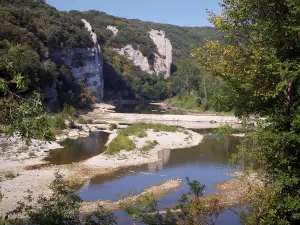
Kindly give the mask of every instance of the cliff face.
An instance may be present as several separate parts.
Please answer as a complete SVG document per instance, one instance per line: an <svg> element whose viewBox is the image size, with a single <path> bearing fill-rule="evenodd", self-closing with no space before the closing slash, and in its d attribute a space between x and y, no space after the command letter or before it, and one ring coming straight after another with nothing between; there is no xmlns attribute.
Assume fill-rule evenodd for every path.
<svg viewBox="0 0 300 225"><path fill-rule="evenodd" d="M51 54L51 58L53 58L63 64L64 64L70 68L73 76L75 80L75 82L79 83L83 82L86 83L91 95L95 96L99 103L103 98L104 92L103 69L103 55L97 40L97 35L93 31L91 25L84 19L81 20L85 25L86 28L90 33L94 43L94 46L91 48L77 48L70 51L61 51Z"/></svg>
<svg viewBox="0 0 300 225"><path fill-rule="evenodd" d="M171 76L171 66L173 61L172 50L172 45L170 40L166 36L164 31L155 30L151 29L148 33L151 39L157 47L157 53L154 53L155 58L154 60L154 64L150 66L148 58L144 56L142 52L138 49L134 49L132 45L129 44L124 47L119 49L117 47L112 49L119 54L125 56L129 59L132 60L134 65L139 67L141 70L151 74L155 73L156 75L163 73L166 78ZM116 36L118 33L118 29L113 26L107 26L107 29L112 31Z"/></svg>
<svg viewBox="0 0 300 225"><path fill-rule="evenodd" d="M155 53L155 58L154 69L157 74L161 73L165 73L165 77L170 77L171 75L171 66L173 61L172 50L172 45L169 39L166 38L165 33L164 31L152 30L149 33L150 37L156 45L158 50L159 55Z"/></svg>

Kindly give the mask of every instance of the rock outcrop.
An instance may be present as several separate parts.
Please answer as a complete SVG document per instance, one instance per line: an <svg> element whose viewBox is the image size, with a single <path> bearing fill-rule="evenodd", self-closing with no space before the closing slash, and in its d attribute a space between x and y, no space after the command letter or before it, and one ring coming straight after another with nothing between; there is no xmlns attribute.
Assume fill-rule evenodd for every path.
<svg viewBox="0 0 300 225"><path fill-rule="evenodd" d="M156 45L158 50L159 55L155 53L155 57L154 70L157 74L161 73L165 73L165 77L170 77L171 75L171 66L173 61L172 52L172 45L170 41L166 36L164 31L152 30L149 33L150 37Z"/></svg>
<svg viewBox="0 0 300 225"><path fill-rule="evenodd" d="M112 49L115 51L119 54L125 56L131 60L132 60L134 65L140 67L141 70L149 73L152 74L153 72L150 68L149 62L147 57L143 56L142 52L139 50L135 50L132 45L126 45L126 46L120 49L114 48Z"/></svg>
<svg viewBox="0 0 300 225"><path fill-rule="evenodd" d="M107 25L107 29L112 31L114 35L117 35L119 30L118 31L117 27L109 25L108 27Z"/></svg>
<svg viewBox="0 0 300 225"><path fill-rule="evenodd" d="M92 39L94 43L94 47L79 48L73 49L70 51L65 50L57 52L51 54L51 57L70 68L73 76L76 82L79 83L83 82L86 83L91 95L95 96L98 103L103 99L104 91L103 68L103 56L99 43L98 45L97 36L93 31L91 25L85 19L81 19L87 29L91 34Z"/></svg>
<svg viewBox="0 0 300 225"><path fill-rule="evenodd" d="M134 49L132 45L129 44L124 47L119 49L117 47L112 49L119 54L125 56L129 59L132 60L134 65L140 67L141 70L146 72L150 74L156 73L157 75L162 73L165 74L165 78L170 77L171 75L171 68L173 60L172 51L172 45L170 40L166 36L164 31L152 30L148 32L150 37L157 47L157 53L154 53L155 56L154 65L150 65L148 58L144 56L140 50ZM113 26L107 26L107 29L111 30L116 36L119 30Z"/></svg>

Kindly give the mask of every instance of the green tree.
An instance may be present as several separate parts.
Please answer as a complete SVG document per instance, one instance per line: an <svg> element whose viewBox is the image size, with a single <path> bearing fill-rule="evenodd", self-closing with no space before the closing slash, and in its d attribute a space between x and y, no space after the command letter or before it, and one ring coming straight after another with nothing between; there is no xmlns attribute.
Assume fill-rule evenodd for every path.
<svg viewBox="0 0 300 225"><path fill-rule="evenodd" d="M265 174L266 182L266 192L259 190L253 201L252 210L246 221L250 224L298 224L300 220L300 172L299 168L300 150L299 110L300 52L299 22L300 12L300 5L298 0L285 1L281 0L260 0L256 1L248 0L224 0L222 4L223 11L221 15L210 13L211 19L218 29L226 34L228 45L224 46L215 41L210 41L202 48L195 48L192 54L198 61L200 66L214 75L222 77L230 87L230 91L226 92L228 98L231 102L231 106L237 116L247 116L254 114L266 117L252 134L247 135L240 152L235 158L241 160L246 158L258 161Z"/></svg>
<svg viewBox="0 0 300 225"><path fill-rule="evenodd" d="M52 193L49 197L41 196L40 195L36 201L32 198L31 192L26 198L25 196L24 202L19 202L17 208L8 214L9 218L12 224L17 224L21 225L25 224L44 225L57 225L61 224L76 225L94 225L98 224L105 225L111 225L116 224L114 216L110 213L105 211L103 207L99 207L96 211L87 216L80 215L80 205L82 201L80 197L74 193L74 189L68 183L64 181L63 177L59 173L55 173L55 178L50 185L50 189ZM27 221L25 223L22 219L18 219L21 215L28 217ZM17 217L17 219L13 218ZM9 217L13 216L12 218Z"/></svg>
<svg viewBox="0 0 300 225"><path fill-rule="evenodd" d="M151 225L159 225L157 224L168 225L181 224L196 225L200 224L207 225L214 225L216 222L219 215L224 211L224 207L220 203L218 199L214 198L209 198L207 199L203 198L203 193L205 189L205 185L201 185L198 181L190 181L189 178L186 178L189 189L188 193L183 195L179 198L178 205L173 209L168 209L163 212L159 212L157 208L158 204L153 195L145 195L140 197L136 205L126 207L126 212L130 215L133 220L146 224Z"/></svg>

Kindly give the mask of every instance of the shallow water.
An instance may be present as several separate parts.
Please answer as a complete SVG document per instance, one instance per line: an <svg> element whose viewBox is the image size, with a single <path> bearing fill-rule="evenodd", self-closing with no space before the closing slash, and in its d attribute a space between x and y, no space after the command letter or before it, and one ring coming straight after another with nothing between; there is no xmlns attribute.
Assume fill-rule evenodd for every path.
<svg viewBox="0 0 300 225"><path fill-rule="evenodd" d="M51 151L49 155L45 160L51 163L59 165L66 164L70 164L74 162L77 162L85 160L104 152L106 149L105 145L108 140L109 134L101 131L98 131L90 133L89 137L83 138L79 138L74 140L68 139L60 143L64 148Z"/></svg>
<svg viewBox="0 0 300 225"><path fill-rule="evenodd" d="M147 187L161 183L169 179L184 179L188 177L192 180L197 180L206 186L206 193L216 193L213 187L217 182L232 178L228 174L233 172L228 167L228 161L232 153L236 151L236 146L238 139L233 137L223 143L216 140L214 135L210 135L205 137L201 144L197 147L186 149L166 150L159 153L160 162L151 164L146 166L141 166L123 169L107 176L101 176L91 179L88 185L87 184L77 192L85 201L106 200L110 200L114 201L119 199L121 195L126 195L129 193L137 194ZM161 200L161 204L165 206L170 206L174 200L187 190L187 186L183 185L179 190L166 197Z"/></svg>
<svg viewBox="0 0 300 225"><path fill-rule="evenodd" d="M159 184L169 179L180 179L185 180L186 176L193 180L197 180L206 186L205 194L216 193L214 186L217 182L233 178L227 174L234 172L227 165L232 153L237 151L237 145L239 142L239 138L235 137L228 138L222 142L216 141L217 135L212 134L215 130L209 129L207 130L196 130L197 132L207 134L202 142L197 146L192 148L172 150L166 150L159 153L160 162L151 164L144 166L133 167L120 170L112 174L105 176L98 176L85 183L77 192L84 201L109 200L114 201L131 193L137 194L147 187ZM75 140L67 140L62 143L65 149L56 150L50 155L51 162L58 164L65 164L83 160L91 157L105 151L105 144L109 134L102 132L96 132L91 134L88 138L84 138ZM163 209L174 206L180 196L189 190L185 181L184 185L177 190L160 199L158 208ZM217 224L229 224L236 225L240 224L238 216L229 210L219 217ZM116 214L118 218L118 224L133 224L124 212L118 211Z"/></svg>

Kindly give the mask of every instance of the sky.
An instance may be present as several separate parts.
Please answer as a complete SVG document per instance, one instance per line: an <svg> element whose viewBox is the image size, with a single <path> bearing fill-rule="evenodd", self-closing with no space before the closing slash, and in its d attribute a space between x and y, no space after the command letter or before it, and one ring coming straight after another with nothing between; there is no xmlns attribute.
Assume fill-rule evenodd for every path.
<svg viewBox="0 0 300 225"><path fill-rule="evenodd" d="M66 11L73 10L85 11L90 10L98 10L116 16L131 19L139 19L144 21L148 21L172 24L182 26L212 26L207 19L206 7L218 14L221 10L218 4L219 0L46 0L46 2L60 10Z"/></svg>

